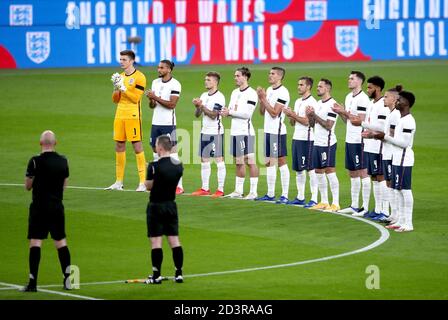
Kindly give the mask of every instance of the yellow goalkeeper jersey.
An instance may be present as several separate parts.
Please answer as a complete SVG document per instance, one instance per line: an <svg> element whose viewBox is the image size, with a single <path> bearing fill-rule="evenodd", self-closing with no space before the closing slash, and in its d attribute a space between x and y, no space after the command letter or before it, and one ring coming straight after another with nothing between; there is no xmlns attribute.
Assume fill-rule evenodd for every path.
<svg viewBox="0 0 448 320"><path fill-rule="evenodd" d="M145 89L146 85L146 79L143 73L136 69L132 74L128 75L127 76L124 72L120 73L124 80L123 82L126 87L126 92L121 92L121 96L116 110L115 119L140 119L141 115L141 99Z"/></svg>

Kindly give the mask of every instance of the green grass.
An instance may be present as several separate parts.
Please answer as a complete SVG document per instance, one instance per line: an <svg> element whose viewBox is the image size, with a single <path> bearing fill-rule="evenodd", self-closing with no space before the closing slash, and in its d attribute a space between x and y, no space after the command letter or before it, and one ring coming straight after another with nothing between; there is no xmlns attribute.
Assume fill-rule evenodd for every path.
<svg viewBox="0 0 448 320"><path fill-rule="evenodd" d="M302 75L330 78L334 84L333 96L341 103L347 93L346 78L351 70L360 69L370 76L377 74L385 77L388 89L399 82L416 94L417 101L412 111L418 124L414 145L416 164L413 172L414 210L414 232L405 234L391 233L388 241L373 250L337 259L282 268L187 278L182 286L169 282L157 287L123 283L85 285L81 283L110 281L147 277L151 270L149 242L146 236L145 211L148 195L134 192L109 192L94 190L68 189L65 194L66 220L69 247L72 255L72 263L80 267L81 289L72 292L80 295L105 299L448 299L448 247L446 205L448 148L444 142L448 135L447 114L443 93L447 85L448 62L444 61L403 62L303 64L288 64L285 82L293 101L297 98L296 79ZM57 150L68 157L70 164L70 186L104 187L114 181L114 144L112 137L114 106L110 101L110 75L117 69L91 69L0 70L0 79L3 85L0 124L0 183L22 183L28 158L39 152L38 137L43 130L52 129L58 136ZM335 215L312 212L303 209L234 200L180 196L177 201L179 206L181 239L185 254L184 274L190 275L285 264L341 254L365 247L379 238L380 232L369 224ZM0 282L20 285L26 282L28 273L27 212L31 194L16 186L0 186ZM233 89L233 66L177 67L174 75L182 84L182 94L177 109L178 126L190 134L190 152L196 154L197 142L193 133L194 108L190 101L202 92L204 72L214 69L222 74L221 90L228 100ZM52 240L44 242L39 273L39 285L59 284L61 280L59 264ZM349 180L344 168L344 151L345 125L339 120L336 131L338 139L337 165L342 206L349 204L350 194ZM187 154L184 143L183 159L185 163L184 185L188 193L200 186L200 167L195 156ZM4 286L0 284L0 299L63 299L72 298L48 293L24 294L14 290L1 290ZM128 146L125 186L129 189L136 188L138 179L132 148ZM368 275L365 270L371 264L380 268L380 290L367 290L365 284ZM143 110L144 145L147 161L153 157L148 144L152 112L146 106ZM251 86L266 86L269 66L253 65ZM173 268L170 250L165 245L163 273L171 277ZM234 166L227 164L226 191L234 188ZM257 110L253 117L255 129L262 128L263 119ZM155 68L141 68L150 83L155 76ZM262 175L259 181L259 194L266 193L266 178ZM216 188L216 167L212 166L211 188ZM294 174L291 174L290 197L295 195ZM62 292L59 286L46 289ZM224 125L230 129L230 121L226 118ZM288 126L289 138L294 130Z"/></svg>

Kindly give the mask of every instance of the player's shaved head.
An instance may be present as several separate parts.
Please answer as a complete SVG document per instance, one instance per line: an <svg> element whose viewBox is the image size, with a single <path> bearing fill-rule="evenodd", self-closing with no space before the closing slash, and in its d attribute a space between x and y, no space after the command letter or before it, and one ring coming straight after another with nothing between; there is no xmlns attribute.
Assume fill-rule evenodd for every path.
<svg viewBox="0 0 448 320"><path fill-rule="evenodd" d="M40 140L40 144L43 146L54 146L56 143L56 137L54 133L50 130L45 130L41 135Z"/></svg>

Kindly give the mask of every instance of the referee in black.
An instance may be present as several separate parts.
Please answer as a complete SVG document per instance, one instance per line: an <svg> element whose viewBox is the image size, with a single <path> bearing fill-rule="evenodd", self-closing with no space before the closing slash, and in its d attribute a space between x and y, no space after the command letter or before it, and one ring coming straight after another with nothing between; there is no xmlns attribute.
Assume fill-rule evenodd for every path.
<svg viewBox="0 0 448 320"><path fill-rule="evenodd" d="M41 154L33 157L29 161L26 173L25 186L26 190L32 190L32 202L29 209L28 240L30 240L29 263L29 283L21 290L27 292L37 292L37 283L38 271L41 253L42 240L46 239L50 233L58 252L58 255L64 279L63 284L63 288L69 290L71 287L68 278L70 274L70 253L66 243L64 208L62 201L64 188L66 187L69 174L69 171L67 159L55 152L56 138L52 131L47 130L43 132L40 138Z"/></svg>
<svg viewBox="0 0 448 320"><path fill-rule="evenodd" d="M145 183L147 190L151 191L149 201L147 208L147 219L148 237L150 238L152 250L151 255L153 274L149 276L145 283L150 284L162 284L161 267L163 259L162 242L163 235L167 236L168 242L172 250L173 259L176 270L175 271L174 281L178 283L183 283L182 269L183 263L183 250L179 240L177 206L175 200L177 185L183 173L183 166L179 161L170 157L170 153L172 148L172 143L169 136L164 135L157 137L155 149L160 159L156 162L152 162L148 165L147 176Z"/></svg>

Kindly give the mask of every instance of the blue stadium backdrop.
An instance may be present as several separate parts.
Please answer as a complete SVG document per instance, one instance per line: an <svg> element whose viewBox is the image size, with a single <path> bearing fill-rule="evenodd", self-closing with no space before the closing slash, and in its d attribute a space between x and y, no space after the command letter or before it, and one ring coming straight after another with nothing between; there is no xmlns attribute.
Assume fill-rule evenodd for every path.
<svg viewBox="0 0 448 320"><path fill-rule="evenodd" d="M116 65L121 50L131 48L137 52L137 62L146 65L156 64L160 59L167 58L181 64L272 63L278 61L300 62L307 61L322 61L424 59L446 59L448 46L446 36L448 21L448 0L272 0L166 0L152 1L130 0L100 1L32 0L1 0L0 5L0 68L31 68L109 66ZM140 37L140 43L128 41Z"/></svg>

